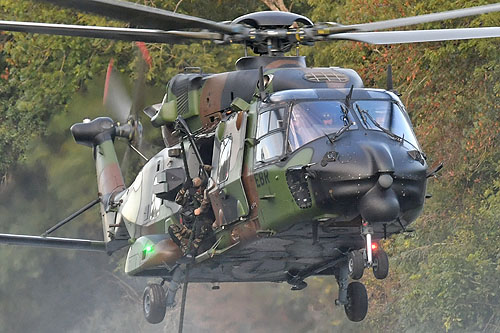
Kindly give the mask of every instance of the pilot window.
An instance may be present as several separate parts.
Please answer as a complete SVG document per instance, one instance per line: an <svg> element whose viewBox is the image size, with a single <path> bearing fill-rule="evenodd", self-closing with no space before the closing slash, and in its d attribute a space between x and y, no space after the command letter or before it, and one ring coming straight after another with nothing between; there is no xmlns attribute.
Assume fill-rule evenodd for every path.
<svg viewBox="0 0 500 333"><path fill-rule="evenodd" d="M281 156L283 153L284 139L284 124L285 108L281 107L275 109L267 110L259 114L256 137L258 141L256 148L256 161L263 162Z"/></svg>
<svg viewBox="0 0 500 333"><path fill-rule="evenodd" d="M219 164L218 162L219 167L217 175L218 183L221 183L227 180L229 176L230 166L230 155L232 143L232 137L225 137L221 143L220 150Z"/></svg>
<svg viewBox="0 0 500 333"><path fill-rule="evenodd" d="M293 151L302 146L320 137L336 133L344 126L349 126L350 119L344 112L346 109L340 101L312 101L300 102L292 106L292 110L290 115L289 132L288 140L290 148Z"/></svg>
<svg viewBox="0 0 500 333"><path fill-rule="evenodd" d="M277 132L273 134L262 138L256 148L257 153L256 154L256 160L262 162L272 159L272 158L281 156L283 154L283 150L284 132Z"/></svg>
<svg viewBox="0 0 500 333"><path fill-rule="evenodd" d="M381 130L377 126L377 124L389 131L406 140L412 145L420 150L420 147L412 129L410 122L403 110L394 102L387 100L361 100L354 102L354 107L358 113L363 112L367 112L371 117L364 117L360 113L360 118L362 119L365 126L369 129L376 130Z"/></svg>

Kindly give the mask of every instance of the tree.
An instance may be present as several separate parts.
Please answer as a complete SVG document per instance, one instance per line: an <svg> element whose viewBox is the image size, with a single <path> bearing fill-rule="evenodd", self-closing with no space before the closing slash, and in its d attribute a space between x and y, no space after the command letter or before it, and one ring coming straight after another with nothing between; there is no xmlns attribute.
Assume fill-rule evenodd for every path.
<svg viewBox="0 0 500 333"><path fill-rule="evenodd" d="M264 292L271 300L251 297L263 295L258 292L249 293L253 318L242 318L246 327L255 328L258 320L270 320L265 315L279 308L283 326L313 331L330 331L334 328L344 331L494 331L500 328L499 271L499 251L500 232L496 227L500 209L499 99L500 95L498 39L391 46L371 46L353 42L321 43L300 52L308 56L308 66L348 66L359 72L368 87L384 87L386 65L392 63L396 87L408 109L421 143L430 163L445 161L445 171L428 185L434 197L427 203L425 213L414 225L417 231L413 237L397 236L385 242L384 246L391 255L391 274L384 282L367 279L371 307L367 321L360 325L349 324L332 315L336 286L333 279L314 279L306 292L291 294L267 286ZM102 114L97 102L89 103L88 95L75 103L89 110L64 111L75 91L85 94L87 89L95 93L89 80L103 75L109 58L114 57L120 69L132 78L135 58L133 44L89 39L4 33L0 41L0 175L21 158L15 170L10 169L11 181L2 188L1 200L2 231L28 233L44 230L68 211L72 211L95 197L95 188L89 187L94 177L89 152L71 142L66 127L84 117ZM0 278L3 302L0 314L0 329L7 332L14 322L21 323L12 330L27 331L42 327L47 331L61 329L52 318L62 318L42 305L60 302L58 310L72 322L82 323L89 318L95 323L109 317L103 314L114 306L124 305L127 310L134 304L126 297L135 289L120 289L116 294L107 294L124 277L106 269L107 259L94 260L68 253L34 251L26 249L2 248ZM382 0L367 2L362 0L342 1L311 0L288 2L286 6L318 21L338 21L342 23L357 23L381 20L483 4L488 1L452 3ZM236 59L244 54L241 46L217 47L205 42L188 45L149 45L154 64L148 73L149 83L160 87L185 66L203 65L204 72L231 70ZM4 19L107 25L119 23L35 3L0 0L0 11ZM236 17L249 11L266 9L264 2L223 0L205 1L147 1L156 6L218 21ZM498 13L477 17L424 25L428 28L480 26L498 26L500 19ZM69 290L81 284L92 290L98 290L108 297L86 299L94 304L95 312L84 303L73 309L74 300L69 296L61 302L61 295L81 296L78 292L67 294ZM84 221L65 230L70 235L97 236L96 215L89 212ZM134 315L115 317L126 321L128 327L144 328ZM218 325L215 314L202 320ZM35 315L26 318L19 308ZM45 287L40 296L31 292ZM114 279L98 278L109 273ZM49 143L36 141L42 135ZM76 266L67 257L76 258ZM110 266L117 265L113 256ZM63 120L65 111L70 119Z"/></svg>
<svg viewBox="0 0 500 333"><path fill-rule="evenodd" d="M116 58L116 67L129 76L133 76L135 65L134 43L97 39L17 33L2 33L0 40L0 140L0 178L4 178L8 168L21 158L32 140L45 132L47 123L52 116L67 111L67 104L70 98L76 91L86 89L86 83L104 72L110 58ZM212 72L233 68L235 60L244 53L242 48L237 52L235 47L220 48L208 43L197 43L189 45L148 45L153 61L147 80L154 85L164 86L170 77L182 71L184 67L197 66L202 63L204 72ZM108 21L106 18L83 14L36 2L24 1L2 0L0 4L0 12L4 20L13 20L88 25L115 26L124 26L124 23ZM256 0L239 1L229 0L214 2L207 1L205 7L193 0L181 2L169 0L147 1L150 5L209 18L215 20L224 20L246 13L249 8L261 9L266 8Z"/></svg>
<svg viewBox="0 0 500 333"><path fill-rule="evenodd" d="M347 65L360 73L367 86L384 87L386 65L392 64L396 87L408 109L418 136L431 164L444 161L445 169L438 179L430 181L429 193L434 195L426 205L425 212L415 223L416 237L398 236L384 244L392 256L390 278L383 282L369 281L369 290L374 290L371 300L371 310L365 327L385 331L492 331L499 326L498 269L498 246L494 245L499 236L494 216L498 216L498 207L491 203L498 197L499 148L499 69L498 39L468 41L389 46L371 46L359 43L343 42L305 51L314 65ZM314 6L312 17L315 21L327 20L329 13L335 13L339 21L353 23L396 18L458 8L457 4L436 2L372 1L368 7L365 1L352 1L344 3L324 1L310 1ZM488 14L483 16L425 25L424 28L444 28L478 26L499 26L500 14ZM459 4L464 7L482 4L477 2L467 2Z"/></svg>

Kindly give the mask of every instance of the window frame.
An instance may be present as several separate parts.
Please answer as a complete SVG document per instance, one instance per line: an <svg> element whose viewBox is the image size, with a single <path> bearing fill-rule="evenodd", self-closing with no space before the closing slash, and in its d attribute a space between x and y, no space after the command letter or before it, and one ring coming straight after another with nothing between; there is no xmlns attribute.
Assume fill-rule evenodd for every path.
<svg viewBox="0 0 500 333"><path fill-rule="evenodd" d="M415 133L413 125L409 116L405 108L401 102L390 98L385 99L379 98L374 98L372 99L357 99L351 101L353 110L355 114L360 120L360 122L365 130L376 131L382 131L374 125L369 119L368 122L368 126L363 122L359 111L355 106L356 103L360 101L382 101L387 102L391 104L392 108L397 107L402 117L406 122L411 133L414 139L410 140L405 136L403 140L421 152L423 151L421 146ZM383 124L379 124L389 131L393 132L393 128L394 114L395 111L391 110L391 113L388 122L389 125L387 129ZM395 134L399 136L398 132L393 134Z"/></svg>
<svg viewBox="0 0 500 333"><path fill-rule="evenodd" d="M358 117L356 113L352 111L349 105L345 104L345 100L339 99L302 99L296 101L290 102L289 105L286 126L286 149L288 153L292 153L299 149L304 145L314 141L321 137L324 137L324 135L319 136L316 138L301 145L294 149L292 149L290 142L290 125L294 107L302 103L319 102L338 102L340 106L344 108L347 112L346 116L348 121L350 121L352 124L348 130L348 131L357 130L359 129L358 125ZM329 135L333 135L335 133L325 133Z"/></svg>
<svg viewBox="0 0 500 333"><path fill-rule="evenodd" d="M255 135L256 137L256 142L254 154L255 160L255 165L260 166L276 160L282 158L286 153L286 146L287 127L286 125L288 122L289 103L281 103L277 104L271 104L260 109L257 114L257 126ZM281 134L281 148L280 153L274 156L270 157L266 159L260 159L260 156L258 156L259 146L263 140L274 135L279 135L277 134ZM280 111L278 110L283 109L281 116L282 119L276 119L279 126L271 130L269 130L271 123L272 116L271 111ZM267 119L267 130L260 132L260 122L261 116L266 113L270 113Z"/></svg>
<svg viewBox="0 0 500 333"><path fill-rule="evenodd" d="M225 183L228 179L231 166L231 152L233 141L232 135L228 135L221 140L220 146L220 150L218 163L217 174L217 184ZM223 169L227 164L227 169L225 173L225 178L221 180L221 173ZM228 153L226 154L226 150Z"/></svg>

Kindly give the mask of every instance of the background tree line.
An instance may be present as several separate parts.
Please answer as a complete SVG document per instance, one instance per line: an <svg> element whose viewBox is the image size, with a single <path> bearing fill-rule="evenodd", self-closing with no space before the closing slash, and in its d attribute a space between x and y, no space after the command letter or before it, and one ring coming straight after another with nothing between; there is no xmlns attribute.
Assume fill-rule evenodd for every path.
<svg viewBox="0 0 500 333"><path fill-rule="evenodd" d="M500 214L500 115L499 39L467 41L387 46L373 46L350 42L322 43L300 51L307 56L308 66L340 66L356 69L368 87L385 87L385 70L392 63L396 88L400 92L430 164L445 163L445 168L437 178L430 181L428 191L434 196L427 202L424 214L411 226L417 231L410 236L397 236L383 243L391 258L391 271L388 279L382 282L364 277L371 298L368 318L361 325L345 322L342 308L335 308L336 284L333 278L311 279L309 288L301 292L290 292L287 285L224 284L219 292L211 291L207 285L193 286L189 292L186 329L193 331L305 332L360 331L424 332L433 331L500 331L500 232L498 226ZM0 232L37 234L94 198L96 192L94 169L90 151L74 143L68 130L72 123L105 114L100 101L107 61L113 57L118 68L133 81L136 57L133 43L4 32L0 34L0 174L2 178L0 214ZM4 332L125 330L130 331L170 331L176 324L177 313L170 314L163 326L150 326L143 320L138 300L146 280L124 277L121 254L110 257L94 254L1 246L0 251L0 330ZM264 1L251 0L185 1L155 0L146 4L218 21L228 20L252 11L286 7L315 21L335 21L347 24L382 20L486 4L492 1L453 1L353 0L337 1L323 0ZM147 74L151 104L160 101L167 81L186 66L201 66L207 73L233 70L235 61L244 54L241 46L218 47L204 42L186 45L148 45L154 63ZM27 1L0 0L1 19L58 23L121 26L118 22ZM78 221L60 231L61 236L100 238L101 227L97 211L87 213ZM422 25L427 28L499 26L500 13Z"/></svg>

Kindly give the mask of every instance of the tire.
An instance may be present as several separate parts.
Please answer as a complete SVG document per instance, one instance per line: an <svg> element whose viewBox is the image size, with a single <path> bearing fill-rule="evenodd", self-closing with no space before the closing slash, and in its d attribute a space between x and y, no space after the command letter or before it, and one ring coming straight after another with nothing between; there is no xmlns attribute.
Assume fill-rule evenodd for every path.
<svg viewBox="0 0 500 333"><path fill-rule="evenodd" d="M364 261L363 254L359 251L351 251L348 255L348 273L351 278L355 280L358 280L362 278L364 271Z"/></svg>
<svg viewBox="0 0 500 333"><path fill-rule="evenodd" d="M389 262L388 257L385 251L381 250L378 250L378 251L374 253L373 260L373 273L376 279L384 279L388 276L389 268Z"/></svg>
<svg viewBox="0 0 500 333"><path fill-rule="evenodd" d="M143 309L144 315L147 321L152 324L156 324L161 322L165 318L166 307L165 292L162 286L158 284L150 284L144 289L143 300Z"/></svg>
<svg viewBox="0 0 500 333"><path fill-rule="evenodd" d="M347 299L348 303L344 306L346 314L349 320L354 322L358 322L362 321L365 317L367 313L368 309L368 301L367 292L365 286L360 282L356 282L356 281L349 284L347 290Z"/></svg>

